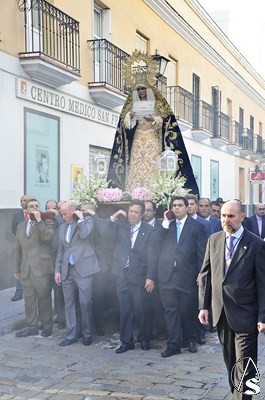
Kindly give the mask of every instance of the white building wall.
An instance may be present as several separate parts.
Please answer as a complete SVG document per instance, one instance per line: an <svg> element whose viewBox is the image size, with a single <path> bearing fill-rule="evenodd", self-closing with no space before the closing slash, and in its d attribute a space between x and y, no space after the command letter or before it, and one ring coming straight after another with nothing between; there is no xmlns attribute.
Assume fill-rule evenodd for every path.
<svg viewBox="0 0 265 400"><path fill-rule="evenodd" d="M54 116L60 119L60 199L68 199L71 189L71 165L80 165L84 167L84 174L88 176L89 162L89 144L111 149L118 120L119 113L99 107L91 102L88 89L74 83L63 87L58 90L42 86L37 83L33 85L64 95L71 95L77 101L88 102L102 113L110 113L113 122L113 126L101 122L97 122L40 104L17 96L16 86L18 79L25 79L28 83L32 83L25 74L17 59L0 52L0 129L1 149L0 166L1 170L0 187L0 208L19 208L19 197L24 193L24 107L33 110ZM35 193L29 193L32 197Z"/></svg>

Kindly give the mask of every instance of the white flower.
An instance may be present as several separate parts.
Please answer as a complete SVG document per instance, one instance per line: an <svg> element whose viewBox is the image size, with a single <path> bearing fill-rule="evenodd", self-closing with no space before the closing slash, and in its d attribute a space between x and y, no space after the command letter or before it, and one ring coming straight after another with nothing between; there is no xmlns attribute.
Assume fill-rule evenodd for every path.
<svg viewBox="0 0 265 400"><path fill-rule="evenodd" d="M169 209L172 198L176 196L185 196L191 189L184 189L183 187L187 179L179 173L176 178L175 172L168 172L166 173L160 172L151 179L150 188L153 201L155 202L157 206L162 206L167 209Z"/></svg>
<svg viewBox="0 0 265 400"><path fill-rule="evenodd" d="M91 203L97 206L97 193L101 188L105 188L108 186L108 182L105 179L98 175L94 175L89 178L83 177L81 181L76 184L76 188L71 192L70 196L70 200L76 201L75 202L79 205L81 205L87 203Z"/></svg>

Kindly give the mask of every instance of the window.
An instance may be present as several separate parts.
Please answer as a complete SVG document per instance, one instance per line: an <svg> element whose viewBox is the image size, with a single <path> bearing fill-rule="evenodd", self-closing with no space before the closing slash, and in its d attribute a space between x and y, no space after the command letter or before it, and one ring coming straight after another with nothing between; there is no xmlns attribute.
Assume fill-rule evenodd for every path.
<svg viewBox="0 0 265 400"><path fill-rule="evenodd" d="M136 49L142 52L147 53L148 53L148 39L138 32L136 34Z"/></svg>
<svg viewBox="0 0 265 400"><path fill-rule="evenodd" d="M191 163L193 171L193 173L197 183L199 191L200 194L201 192L201 176L202 160L200 156L192 155L191 156Z"/></svg>
<svg viewBox="0 0 265 400"><path fill-rule="evenodd" d="M263 126L262 122L259 122L259 135L263 136Z"/></svg>
<svg viewBox="0 0 265 400"><path fill-rule="evenodd" d="M178 62L172 58L170 56L170 62L168 62L166 72L167 70L167 86L171 86L173 87L177 86L178 76Z"/></svg>
<svg viewBox="0 0 265 400"><path fill-rule="evenodd" d="M194 102L193 113L193 128L195 128L195 129L199 127L199 108L200 90L200 77L195 74L193 74L193 98Z"/></svg>
<svg viewBox="0 0 265 400"><path fill-rule="evenodd" d="M108 172L109 162L110 162L111 150L107 148L96 146L90 145L89 148L89 175L90 177L93 173L92 162L95 156L99 153L103 154L105 157L107 162L106 167L108 168L106 169Z"/></svg>
<svg viewBox="0 0 265 400"><path fill-rule="evenodd" d="M47 199L51 198L57 200L59 199L59 141L60 120L55 116L35 111L36 110L25 109L25 193L34 194L43 207Z"/></svg>
<svg viewBox="0 0 265 400"><path fill-rule="evenodd" d="M210 163L210 199L212 200L216 200L217 197L219 197L219 162L214 160L211 160Z"/></svg>
<svg viewBox="0 0 265 400"><path fill-rule="evenodd" d="M250 131L253 132L254 132L254 117L252 116L250 116Z"/></svg>

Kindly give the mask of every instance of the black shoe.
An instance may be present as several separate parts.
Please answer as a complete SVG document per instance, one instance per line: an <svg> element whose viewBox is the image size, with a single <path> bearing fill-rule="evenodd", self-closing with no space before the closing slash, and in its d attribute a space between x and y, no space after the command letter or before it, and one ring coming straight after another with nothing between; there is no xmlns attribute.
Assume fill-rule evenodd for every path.
<svg viewBox="0 0 265 400"><path fill-rule="evenodd" d="M52 335L52 329L50 328L48 329L43 329L42 333L41 334L42 337L48 337Z"/></svg>
<svg viewBox="0 0 265 400"><path fill-rule="evenodd" d="M15 293L15 294L11 299L11 301L18 301L23 299L23 294Z"/></svg>
<svg viewBox="0 0 265 400"><path fill-rule="evenodd" d="M124 344L126 343L122 344L119 348L116 349L116 353L119 354L126 352L129 350L133 350L135 347L133 343L131 344Z"/></svg>
<svg viewBox="0 0 265 400"><path fill-rule="evenodd" d="M150 350L150 345L149 341L142 341L141 344L141 349L144 350Z"/></svg>
<svg viewBox="0 0 265 400"><path fill-rule="evenodd" d="M60 329L64 329L66 327L66 323L64 322L59 322L58 325L59 330Z"/></svg>
<svg viewBox="0 0 265 400"><path fill-rule="evenodd" d="M190 341L188 345L188 348L189 352L194 353L196 353L198 349L198 346L196 342L194 341Z"/></svg>
<svg viewBox="0 0 265 400"><path fill-rule="evenodd" d="M81 332L79 332L77 336L78 340L79 339L83 337L83 333Z"/></svg>
<svg viewBox="0 0 265 400"><path fill-rule="evenodd" d="M204 345L206 342L206 338L203 336L200 335L202 334L197 334L197 343L201 345Z"/></svg>
<svg viewBox="0 0 265 400"><path fill-rule="evenodd" d="M64 339L63 341L59 343L59 346L64 347L64 346L68 346L72 344L77 342L77 339Z"/></svg>
<svg viewBox="0 0 265 400"><path fill-rule="evenodd" d="M23 337L34 336L38 335L38 330L36 329L24 329L20 331L19 330L16 334L16 337Z"/></svg>
<svg viewBox="0 0 265 400"><path fill-rule="evenodd" d="M92 338L88 337L86 338L85 336L83 339L83 345L88 346L92 344Z"/></svg>
<svg viewBox="0 0 265 400"><path fill-rule="evenodd" d="M103 328L97 328L96 331L97 335L100 336L105 336L105 332L104 332Z"/></svg>
<svg viewBox="0 0 265 400"><path fill-rule="evenodd" d="M168 347L165 351L161 353L161 356L165 358L165 357L169 357L174 355L179 354L181 353L180 349L176 349Z"/></svg>

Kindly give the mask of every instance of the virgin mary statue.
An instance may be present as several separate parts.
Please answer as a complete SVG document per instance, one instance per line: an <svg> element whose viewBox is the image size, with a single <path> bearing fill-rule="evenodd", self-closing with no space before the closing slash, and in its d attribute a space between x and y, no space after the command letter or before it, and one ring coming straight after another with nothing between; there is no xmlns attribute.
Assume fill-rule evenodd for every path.
<svg viewBox="0 0 265 400"><path fill-rule="evenodd" d="M137 187L144 187L149 188L153 176L159 172L159 159L162 153L166 148L170 148L178 157L178 170L176 174L181 173L186 179L185 188L191 190L191 193L198 194L198 189L182 136L175 117L169 105L166 100L154 85L156 70L156 63L151 57L136 50L127 61L124 68L126 81L131 89L123 108L121 112L112 150L108 174L108 178L111 182L111 187L118 187L126 191L130 192Z"/></svg>

